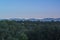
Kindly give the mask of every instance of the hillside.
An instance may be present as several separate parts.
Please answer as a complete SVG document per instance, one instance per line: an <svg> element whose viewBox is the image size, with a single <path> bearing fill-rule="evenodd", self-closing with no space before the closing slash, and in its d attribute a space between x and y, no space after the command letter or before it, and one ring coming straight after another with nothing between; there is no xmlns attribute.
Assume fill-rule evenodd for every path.
<svg viewBox="0 0 60 40"><path fill-rule="evenodd" d="M47 22L33 21L15 21L11 20L13 21L9 20L11 21L7 20L1 20L0 23L0 40L60 40L60 22Z"/></svg>

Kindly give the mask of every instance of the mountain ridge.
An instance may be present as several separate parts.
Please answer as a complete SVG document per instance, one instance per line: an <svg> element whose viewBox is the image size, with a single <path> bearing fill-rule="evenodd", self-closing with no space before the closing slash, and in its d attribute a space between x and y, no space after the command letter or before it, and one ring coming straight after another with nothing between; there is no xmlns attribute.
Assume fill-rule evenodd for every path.
<svg viewBox="0 0 60 40"><path fill-rule="evenodd" d="M31 18L27 19L23 18L11 18L7 19L0 19L1 20L9 20L20 21L28 21L26 20L31 21L60 21L60 18L44 18L40 19L36 18Z"/></svg>
<svg viewBox="0 0 60 40"><path fill-rule="evenodd" d="M60 18L44 18L40 19L36 18L31 18L27 19L21 18L23 19L19 18L13 18L9 20L21 21L29 20L30 21L60 21Z"/></svg>

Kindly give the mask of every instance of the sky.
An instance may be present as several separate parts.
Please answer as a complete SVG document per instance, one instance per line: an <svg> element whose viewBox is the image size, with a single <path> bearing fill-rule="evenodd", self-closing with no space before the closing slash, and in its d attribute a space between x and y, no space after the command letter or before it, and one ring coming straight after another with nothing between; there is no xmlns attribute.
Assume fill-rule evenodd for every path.
<svg viewBox="0 0 60 40"><path fill-rule="evenodd" d="M0 0L0 18L60 18L60 0Z"/></svg>

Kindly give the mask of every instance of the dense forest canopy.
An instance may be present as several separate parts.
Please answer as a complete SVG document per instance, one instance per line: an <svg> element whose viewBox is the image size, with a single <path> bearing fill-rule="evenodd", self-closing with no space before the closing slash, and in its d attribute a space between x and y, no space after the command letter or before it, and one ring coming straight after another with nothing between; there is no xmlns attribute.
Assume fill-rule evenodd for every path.
<svg viewBox="0 0 60 40"><path fill-rule="evenodd" d="M1 20L0 23L0 40L60 40L60 22L56 21L58 22L50 21L52 22L47 22L33 21L15 21L11 20L13 21L5 20Z"/></svg>

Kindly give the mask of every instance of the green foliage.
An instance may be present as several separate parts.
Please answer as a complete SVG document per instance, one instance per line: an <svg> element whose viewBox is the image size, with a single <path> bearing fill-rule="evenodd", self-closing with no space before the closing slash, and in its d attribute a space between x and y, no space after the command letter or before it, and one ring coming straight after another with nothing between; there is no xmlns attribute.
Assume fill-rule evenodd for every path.
<svg viewBox="0 0 60 40"><path fill-rule="evenodd" d="M53 22L55 21L50 22L46 22L34 21L35 22L31 21L11 21L7 20L4 20L0 21L0 40L60 40L60 22Z"/></svg>

